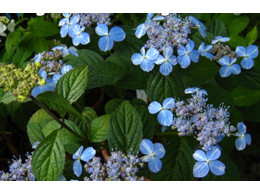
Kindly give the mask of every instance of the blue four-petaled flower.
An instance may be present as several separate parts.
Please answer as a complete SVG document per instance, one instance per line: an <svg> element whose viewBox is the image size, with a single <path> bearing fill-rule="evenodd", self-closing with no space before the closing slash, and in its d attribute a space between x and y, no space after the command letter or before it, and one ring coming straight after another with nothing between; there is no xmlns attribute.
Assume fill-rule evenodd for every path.
<svg viewBox="0 0 260 195"><path fill-rule="evenodd" d="M165 56L159 55L160 56L156 59L155 64L161 64L160 67L160 72L165 76L169 75L172 71L173 69L173 65L176 65L177 63L176 56L173 55L173 49L172 47L168 47L164 49L163 50L163 55Z"/></svg>
<svg viewBox="0 0 260 195"><path fill-rule="evenodd" d="M164 126L171 126L173 121L173 115L172 111L169 111L175 107L175 99L173 98L166 98L163 102L163 107L159 102L155 101L151 102L149 106L148 105L148 109L151 114L155 114L159 112L157 118L160 124Z"/></svg>
<svg viewBox="0 0 260 195"><path fill-rule="evenodd" d="M63 16L66 18L61 19L59 23L59 26L62 26L60 30L60 34L63 39L67 34L68 34L72 39L75 33L73 31L74 25L75 25L79 22L80 18L80 14L74 15L70 18L69 18L71 14L65 13L63 13Z"/></svg>
<svg viewBox="0 0 260 195"><path fill-rule="evenodd" d="M212 39L212 44L215 44L219 42L227 42L231 39L228 37L218 36L217 35L213 41Z"/></svg>
<svg viewBox="0 0 260 195"><path fill-rule="evenodd" d="M217 159L220 157L221 153L220 149L217 147L216 146L212 146L206 153L206 155L204 151L200 150L196 150L194 154L193 153L193 158L199 162L196 162L193 168L193 173L194 177L201 178L205 177L209 172L209 170L215 175L219 176L225 174L225 165Z"/></svg>
<svg viewBox="0 0 260 195"><path fill-rule="evenodd" d="M258 56L258 47L254 45L251 45L246 48L242 46L238 46L236 49L236 54L237 52L238 57L244 57L242 61L241 62L241 66L245 69L249 69L253 67L254 65L254 60L252 60Z"/></svg>
<svg viewBox="0 0 260 195"><path fill-rule="evenodd" d="M73 154L72 158L75 160L73 164L73 170L74 174L78 177L80 177L80 176L82 172L82 166L80 160L84 161L86 162L90 160L95 156L96 152L96 150L92 147L90 147L86 148L83 152L83 146L79 146L81 147L76 151L77 152Z"/></svg>
<svg viewBox="0 0 260 195"><path fill-rule="evenodd" d="M165 151L164 147L161 143L157 143L153 144L151 140L145 139L143 139L140 145L140 149L141 153L145 155L142 159L143 162L148 162L148 166L151 171L155 173L159 172L160 171L162 167L162 163L160 159L164 157L165 153Z"/></svg>
<svg viewBox="0 0 260 195"><path fill-rule="evenodd" d="M193 16L189 16L189 20L197 27L201 35L205 38L206 36L206 29L203 23L194 17Z"/></svg>
<svg viewBox="0 0 260 195"><path fill-rule="evenodd" d="M246 146L246 145L250 145L251 143L251 135L247 133L246 135L246 127L244 123L242 122L241 122L237 124L238 132L236 132L235 136L239 137L236 140L235 145L238 151L239 150L244 150Z"/></svg>
<svg viewBox="0 0 260 195"><path fill-rule="evenodd" d="M191 87L193 88L189 88L185 89L184 93L185 91L185 94L195 94L195 93L200 96L204 95L208 95L207 91L199 88L197 87Z"/></svg>
<svg viewBox="0 0 260 195"><path fill-rule="evenodd" d="M202 56L204 56L212 60L213 56L213 54L209 51L212 49L213 45L207 45L205 48L205 44L206 43L202 42L198 49L199 54Z"/></svg>
<svg viewBox="0 0 260 195"><path fill-rule="evenodd" d="M220 76L223 77L227 77L231 75L231 73L236 75L240 74L241 70L241 67L237 64L233 64L236 62L237 58L230 59L229 57L225 56L221 58L220 58L218 62L222 66L219 71Z"/></svg>
<svg viewBox="0 0 260 195"><path fill-rule="evenodd" d="M150 72L154 67L154 63L156 59L157 59L159 55L159 51L157 49L153 48L148 49L146 53L145 50L145 49L143 46L141 49L141 54L139 53L134 53L131 58L132 61L134 65L139 65L140 63L140 66L143 71Z"/></svg>
<svg viewBox="0 0 260 195"><path fill-rule="evenodd" d="M108 51L112 49L114 44L114 41L119 42L124 40L126 36L126 34L122 28L116 26L114 27L108 32L108 28L107 25L103 24L98 24L96 28L95 27L95 31L99 36L103 36L99 39L98 45L101 51Z"/></svg>
<svg viewBox="0 0 260 195"><path fill-rule="evenodd" d="M57 49L60 50L62 52L63 56L64 57L70 54L76 57L78 57L78 53L76 48L72 46L71 45L68 49L66 45L62 45L60 46L56 46L51 49L53 50Z"/></svg>
<svg viewBox="0 0 260 195"><path fill-rule="evenodd" d="M80 25L76 24L74 26L73 24L72 31L73 31L72 42L74 46L78 46L80 44L84 45L89 43L90 42L90 38L88 33L83 31L85 30L85 27L80 27Z"/></svg>

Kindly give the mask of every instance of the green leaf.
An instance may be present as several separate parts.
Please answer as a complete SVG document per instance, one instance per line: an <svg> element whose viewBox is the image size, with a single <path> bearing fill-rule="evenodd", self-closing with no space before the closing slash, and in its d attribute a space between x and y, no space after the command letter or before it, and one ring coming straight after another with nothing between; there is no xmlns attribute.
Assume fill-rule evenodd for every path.
<svg viewBox="0 0 260 195"><path fill-rule="evenodd" d="M35 36L41 36L46 37L55 35L59 33L59 30L58 25L50 21L44 21L43 18L37 17L35 18L31 18L31 19L28 23L28 30Z"/></svg>
<svg viewBox="0 0 260 195"><path fill-rule="evenodd" d="M241 36L237 35L230 35L230 39L229 44L231 47L237 47L238 45L241 46L247 46L247 42L245 38Z"/></svg>
<svg viewBox="0 0 260 195"><path fill-rule="evenodd" d="M116 111L111 115L109 131L108 136L108 142L110 150L115 149L119 150L126 154L127 154L132 151L136 154L139 150L139 146L143 136L142 131L142 122L138 112L137 112L135 108L133 108L129 102L130 101L124 101Z"/></svg>
<svg viewBox="0 0 260 195"><path fill-rule="evenodd" d="M111 116L110 114L106 114L94 119L91 123L91 126L89 131L88 132L88 138L93 142L101 142L107 140L108 136L109 125Z"/></svg>
<svg viewBox="0 0 260 195"><path fill-rule="evenodd" d="M231 35L236 35L243 31L247 26L249 22L249 18L245 16L240 16L236 18L229 24L228 28L230 36Z"/></svg>
<svg viewBox="0 0 260 195"><path fill-rule="evenodd" d="M252 68L252 69L244 71L243 71L237 76L239 83L245 87L250 89L254 89L259 90L260 88L260 71L254 68Z"/></svg>
<svg viewBox="0 0 260 195"><path fill-rule="evenodd" d="M44 134L43 136L42 130L48 123L49 122L53 120L44 110L41 109L37 111L30 119L27 126L27 133L29 137L30 142L33 146L34 142L39 142L43 140L44 138Z"/></svg>
<svg viewBox="0 0 260 195"><path fill-rule="evenodd" d="M110 114L114 112L119 105L123 102L123 99L117 98L115 98L110 100L106 103L105 108L105 110L106 114Z"/></svg>
<svg viewBox="0 0 260 195"><path fill-rule="evenodd" d="M257 40L258 34L257 26L255 26L251 31L247 33L246 38L246 39L248 43L248 45L251 45L252 44Z"/></svg>
<svg viewBox="0 0 260 195"><path fill-rule="evenodd" d="M227 36L227 31L225 25L221 20L217 19L214 20L210 23L207 25L207 30L210 34L214 36L214 38L217 36Z"/></svg>
<svg viewBox="0 0 260 195"><path fill-rule="evenodd" d="M45 51L48 51L49 49L48 41L43 37L37 36L38 37L33 37L33 47L35 52L38 53Z"/></svg>
<svg viewBox="0 0 260 195"><path fill-rule="evenodd" d="M242 107L247 107L252 105L256 103L260 100L260 90L251 90L246 88L239 85L239 86L232 91L232 97L233 95L235 105Z"/></svg>
<svg viewBox="0 0 260 195"><path fill-rule="evenodd" d="M80 66L82 67L75 68L72 70L71 70L61 77L58 82L55 89L57 93L71 103L75 102L80 96L84 93L87 86L88 80L88 66Z"/></svg>
<svg viewBox="0 0 260 195"><path fill-rule="evenodd" d="M6 51L9 56L12 56L18 45L21 40L22 36L22 33L19 31L13 31L15 32L10 32L7 37L5 44Z"/></svg>
<svg viewBox="0 0 260 195"><path fill-rule="evenodd" d="M9 92L4 93L4 94L0 99L0 103L8 104L14 101L16 101L16 99L13 95L13 93L9 91Z"/></svg>
<svg viewBox="0 0 260 195"><path fill-rule="evenodd" d="M238 110L243 114L244 120L246 120L252 122L260 122L260 101L258 101L258 102L248 107L238 107Z"/></svg>
<svg viewBox="0 0 260 195"><path fill-rule="evenodd" d="M80 118L81 118L81 116L79 112L67 101L62 97L57 94L57 93L50 91L43 93L37 96L37 100L41 102L46 105L48 105L46 106L55 110L55 111L63 113L64 112L70 113L75 115Z"/></svg>
<svg viewBox="0 0 260 195"><path fill-rule="evenodd" d="M38 181L57 181L60 177L63 171L63 170L65 163L65 151L63 145L61 141L58 137L58 131L59 130L55 131L47 137L42 141L40 143L37 147L33 154L32 161L32 169L35 176Z"/></svg>

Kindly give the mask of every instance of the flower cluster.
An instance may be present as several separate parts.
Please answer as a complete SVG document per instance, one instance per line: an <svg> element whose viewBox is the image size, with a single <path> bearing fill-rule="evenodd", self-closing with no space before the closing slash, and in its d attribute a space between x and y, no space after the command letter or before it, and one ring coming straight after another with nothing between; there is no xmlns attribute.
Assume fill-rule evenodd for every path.
<svg viewBox="0 0 260 195"><path fill-rule="evenodd" d="M88 27L95 23L100 24L104 24L108 26L112 23L110 23L110 17L109 19L110 14L108 13L83 13L81 14L80 15L80 19L79 23L81 27L83 26Z"/></svg>
<svg viewBox="0 0 260 195"><path fill-rule="evenodd" d="M1 16L0 19L0 36L6 37L8 35L4 32L8 29L11 32L15 31L14 30L15 24L15 22L12 18L11 22L7 17L3 16Z"/></svg>

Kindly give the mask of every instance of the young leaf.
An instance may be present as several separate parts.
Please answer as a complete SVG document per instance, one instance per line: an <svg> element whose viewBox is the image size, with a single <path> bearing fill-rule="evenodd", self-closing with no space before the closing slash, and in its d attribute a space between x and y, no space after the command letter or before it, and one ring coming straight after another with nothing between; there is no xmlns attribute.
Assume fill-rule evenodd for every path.
<svg viewBox="0 0 260 195"><path fill-rule="evenodd" d="M236 35L243 31L245 29L249 22L249 18L246 16L240 16L236 18L229 24L228 28L230 36L231 35Z"/></svg>

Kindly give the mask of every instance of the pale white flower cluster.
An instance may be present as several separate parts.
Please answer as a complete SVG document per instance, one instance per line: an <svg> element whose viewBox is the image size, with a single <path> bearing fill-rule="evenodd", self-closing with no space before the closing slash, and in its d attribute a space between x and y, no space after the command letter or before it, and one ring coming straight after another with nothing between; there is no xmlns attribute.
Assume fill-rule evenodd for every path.
<svg viewBox="0 0 260 195"><path fill-rule="evenodd" d="M5 31L8 29L11 33L12 32L14 31L15 23L15 22L12 18L11 22L7 17L0 17L0 36L6 37L7 35ZM1 39L0 41L1 43Z"/></svg>

